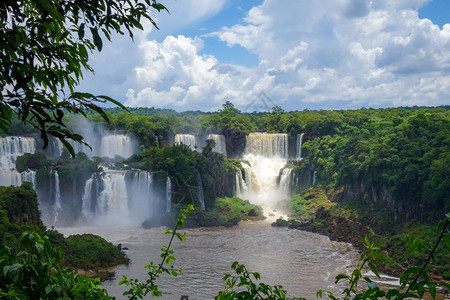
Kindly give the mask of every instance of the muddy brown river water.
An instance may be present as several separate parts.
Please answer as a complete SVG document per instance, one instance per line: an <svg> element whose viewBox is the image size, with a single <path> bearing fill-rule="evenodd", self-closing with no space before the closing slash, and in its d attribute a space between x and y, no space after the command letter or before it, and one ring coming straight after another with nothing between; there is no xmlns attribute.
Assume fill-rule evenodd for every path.
<svg viewBox="0 0 450 300"><path fill-rule="evenodd" d="M224 286L221 276L232 271L230 267L234 260L245 264L248 270L260 272L263 282L270 284L281 284L287 291L289 296L298 296L315 299L317 289L329 289L336 293L340 289L333 284L334 278L338 273L351 271L359 256L356 250L350 244L330 241L328 237L303 231L271 227L270 222L264 221L253 222L247 221L233 227L186 229L188 240L183 242L176 241L174 246L176 261L175 266L184 268L184 274L176 278L165 276L159 279L158 283L164 293L163 299L180 299L180 295L188 295L190 299L212 299ZM119 266L115 268L116 279L106 281L104 284L110 294L122 300L124 288L117 286L122 274L143 279L146 275L145 265L151 260L158 264L160 260L161 246L168 243L169 238L161 228L145 229L130 227L110 227L106 228L92 227L59 228L65 235L80 233L97 233L115 244L119 243L128 248L127 254L131 261L130 266Z"/></svg>

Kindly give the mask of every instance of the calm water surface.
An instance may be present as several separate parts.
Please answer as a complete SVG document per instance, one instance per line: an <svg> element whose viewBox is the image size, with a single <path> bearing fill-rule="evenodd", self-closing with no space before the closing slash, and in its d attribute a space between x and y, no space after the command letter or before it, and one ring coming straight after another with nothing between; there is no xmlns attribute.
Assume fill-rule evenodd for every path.
<svg viewBox="0 0 450 300"><path fill-rule="evenodd" d="M212 299L225 286L221 279L224 274L231 272L230 266L235 260L245 264L248 270L260 272L264 283L281 284L288 292L288 296L298 296L315 299L317 289L329 289L338 293L338 288L333 285L334 277L339 273L349 271L356 263L359 256L357 252L350 244L330 241L328 237L302 231L271 227L269 222L265 221L252 222L248 221L233 227L186 229L188 240L180 243L176 238L174 247L176 260L175 266L184 268L184 274L175 279L165 275L157 281L165 295L158 299L180 299L180 295L188 295L190 299ZM164 235L162 228L144 229L132 227L103 228L93 227L58 228L65 235L80 233L92 233L100 235L114 244L120 243L129 249L127 253L131 261L130 266L118 266L115 270L117 279L106 281L104 284L110 294L124 300L122 294L125 289L118 286L118 282L123 274L133 278L146 279L145 265L152 260L156 263L160 262L161 246L168 243L170 236Z"/></svg>

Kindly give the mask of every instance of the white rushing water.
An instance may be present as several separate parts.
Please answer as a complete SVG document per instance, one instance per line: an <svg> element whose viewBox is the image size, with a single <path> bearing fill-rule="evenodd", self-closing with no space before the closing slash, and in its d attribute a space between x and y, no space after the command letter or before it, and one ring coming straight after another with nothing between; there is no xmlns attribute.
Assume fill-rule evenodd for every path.
<svg viewBox="0 0 450 300"><path fill-rule="evenodd" d="M215 144L215 146L212 151L223 154L223 155L227 156L226 145L225 138L223 135L215 134L209 134L206 139L210 139L214 140Z"/></svg>
<svg viewBox="0 0 450 300"><path fill-rule="evenodd" d="M204 212L205 208L204 195L202 181L200 173L197 173L197 180L198 184L197 191L198 198L200 205L201 208Z"/></svg>
<svg viewBox="0 0 450 300"><path fill-rule="evenodd" d="M31 137L9 136L7 137L0 137L0 185L5 186L18 186L27 181L32 183L35 188L36 184L35 179L35 172L30 170L19 173L16 168L16 158L26 153L35 153L35 140Z"/></svg>
<svg viewBox="0 0 450 300"><path fill-rule="evenodd" d="M176 134L175 137L175 144L183 144L191 148L191 150L195 151L198 147L195 136L190 134Z"/></svg>
<svg viewBox="0 0 450 300"><path fill-rule="evenodd" d="M134 170L131 174L131 180L127 180L127 187L129 202L130 212L133 220L136 220L137 224L140 224L150 217L151 217L154 212L157 198L154 196L153 185L153 175L151 172L139 170Z"/></svg>
<svg viewBox="0 0 450 300"><path fill-rule="evenodd" d="M253 203L260 205L264 208L267 217L269 211L273 211L275 206L279 201L287 198L289 194L286 190L290 177L290 173L285 175L283 180L279 186L277 182L281 171L286 164L286 160L288 156L288 138L287 134L252 133L247 137L245 153L243 157L241 165L245 172L244 177L243 184L239 184L239 194L236 195ZM240 177L238 172L236 182L236 186L240 183L242 176Z"/></svg>
<svg viewBox="0 0 450 300"><path fill-rule="evenodd" d="M91 130L86 132L83 131L82 133L84 140L91 148L86 145L70 140L69 141L73 148L76 153L83 152L90 158L95 156L113 158L119 156L126 159L136 153L137 148L136 143L132 137L126 134L113 134L106 132L102 133L98 133Z"/></svg>
<svg viewBox="0 0 450 300"><path fill-rule="evenodd" d="M53 204L54 221L56 224L58 217L59 213L61 209L61 194L60 189L59 176L57 171L54 171L55 197L54 206Z"/></svg>
<svg viewBox="0 0 450 300"><path fill-rule="evenodd" d="M127 195L125 180L125 172L121 171L113 171L109 170L103 177L103 189L100 193L98 198L97 213L101 216L113 217L118 220L128 220L129 218L128 196Z"/></svg>
<svg viewBox="0 0 450 300"><path fill-rule="evenodd" d="M171 181L169 176L168 175L166 182L166 205L165 210L167 213L171 211L171 206L172 190Z"/></svg>
<svg viewBox="0 0 450 300"><path fill-rule="evenodd" d="M100 152L100 156L105 157L113 158L117 155L124 158L128 158L134 154L136 147L130 136L123 134L111 134L102 137L101 141Z"/></svg>
<svg viewBox="0 0 450 300"><path fill-rule="evenodd" d="M93 194L92 196L93 191L92 188L94 181L94 177L92 176L88 179L85 184L84 191L82 198L82 207L81 216L86 219L89 219L92 215L93 214L92 210ZM98 195L96 192L96 197Z"/></svg>
<svg viewBox="0 0 450 300"><path fill-rule="evenodd" d="M297 160L301 160L302 159L301 155L302 143L304 133L300 133L302 134L297 134L296 153L296 158Z"/></svg>
<svg viewBox="0 0 450 300"><path fill-rule="evenodd" d="M288 168L284 168L280 177L279 188L285 195L287 197L289 197L291 193L291 177L292 169Z"/></svg>
<svg viewBox="0 0 450 300"><path fill-rule="evenodd" d="M288 156L288 135L284 133L266 133L254 132L256 133L251 133L247 136L245 154L259 155L267 158L278 157L286 159Z"/></svg>

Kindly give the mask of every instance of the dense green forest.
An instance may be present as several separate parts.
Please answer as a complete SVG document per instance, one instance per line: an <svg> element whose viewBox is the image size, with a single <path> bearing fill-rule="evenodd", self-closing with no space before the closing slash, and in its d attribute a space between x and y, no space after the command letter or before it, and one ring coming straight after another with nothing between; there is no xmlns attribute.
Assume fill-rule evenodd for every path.
<svg viewBox="0 0 450 300"><path fill-rule="evenodd" d="M205 191L215 191L206 197L211 206L217 196L233 196L226 174L233 170L233 162L213 152L204 151L194 152L182 147L165 147L173 144L174 135L178 133L203 134L216 133L225 135L228 157L240 158L245 148L245 138L251 131L287 133L289 138L289 157L295 157L297 135L303 133L303 160L290 165L301 176L307 172L315 172L317 182L328 188L340 191L338 198L356 198L369 203L387 203L391 219L402 221L415 220L430 221L443 216L445 212L450 210L450 202L447 194L450 189L450 115L448 107L434 108L399 108L326 111L313 111L258 113L242 113L230 103L225 103L223 109L215 113L187 112L178 114L174 111L149 108L131 108L129 113L116 109L106 109L112 122L106 124L98 114L90 114L89 118L115 132L126 132L135 136L139 141L141 151L127 162L132 166L165 173L177 179L178 184L184 188L195 185L196 173L199 171L206 186ZM12 135L26 132L20 122L15 122L10 131ZM66 174L74 174L74 167L66 164L62 170ZM33 168L38 168L24 162L25 158L20 158L17 163ZM85 171L84 177L89 177L93 171ZM304 188L299 186L294 188L298 193ZM67 123L76 122L76 118L70 118ZM96 170L94 165L87 170Z"/></svg>
<svg viewBox="0 0 450 300"><path fill-rule="evenodd" d="M111 122L107 123L96 113L87 114L90 124L115 133L127 133L138 141L138 152L127 159L90 157L80 152L73 160L66 150L60 157L53 157L49 148L18 157L16 163L17 170L36 170L37 190L44 196L40 203L43 211L51 211L52 203L45 201L52 197L44 187L54 184L54 172L58 170L62 196L67 199L61 218L65 220L77 220L82 204L73 200L81 197L82 190L74 187L85 183L92 176L103 176L103 167L124 170L128 181L137 169L153 173L155 183L163 189L167 177L171 179L173 187L172 202L174 206L171 213L161 212L161 217L144 222L143 227L176 224L178 209L192 203L197 209L186 222L186 226L231 226L243 219L259 219L262 215L261 209L237 198L233 198L236 171L243 168L240 159L245 151L247 135L252 132L287 133L289 142L287 167L292 169L291 198L280 204L292 219L277 221L277 225L320 232L338 240L348 241L363 248L365 235L377 242L399 265L383 269L394 274L411 265L423 261L423 255L408 254L404 245L411 235L422 237L425 243L432 243L432 231L437 220L443 219L450 210L450 112L447 107L431 108L401 108L287 112L277 109L270 113L242 113L227 101L222 109L215 113L192 112L178 113L174 111L149 108L136 108L126 112L116 109L105 109ZM91 256L88 249L79 246L85 239L87 244L95 244L90 236L63 239L58 233L44 229L34 206L34 214L21 213L27 210L4 198L2 215L2 245L13 245L22 232L32 227L40 233L49 235L51 241L66 252L66 263L88 268L97 265L102 256ZM214 142L209 140L194 150L185 145L174 145L175 134L192 134L205 137L211 133L224 135L228 157L213 151ZM438 263L433 266L433 273L448 278L449 255L442 244L438 250ZM9 134L35 136L37 132L14 119ZM203 186L205 211L201 210L197 194L200 177ZM303 134L302 159L296 158L299 134ZM79 121L78 117L66 117L66 125L75 126ZM106 244L97 248L112 251ZM117 257L112 264L119 262L123 258ZM104 261L106 267L112 262ZM104 257L115 257L111 254Z"/></svg>

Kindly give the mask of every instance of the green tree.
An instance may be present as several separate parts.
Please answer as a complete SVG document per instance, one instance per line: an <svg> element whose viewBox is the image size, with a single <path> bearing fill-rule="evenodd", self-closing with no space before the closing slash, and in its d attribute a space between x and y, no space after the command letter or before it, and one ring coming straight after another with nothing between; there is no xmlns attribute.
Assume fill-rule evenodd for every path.
<svg viewBox="0 0 450 300"><path fill-rule="evenodd" d="M68 113L86 115L86 110L95 110L107 121L108 117L99 105L100 103L111 102L123 108L122 104L112 98L103 95L95 96L89 93L75 91L84 71L94 72L89 63L89 54L95 51L102 51L103 39L110 40L113 33L126 34L133 38L133 30L143 29L142 21L146 19L156 26L150 14L152 9L159 11L167 9L155 0L105 0L83 1L68 0L64 1L52 0L7 0L0 3L0 85L2 92L0 98L0 129L6 133L10 127L13 115L17 114L21 122L30 124L39 131L46 147L48 143L48 135L52 135L60 139L74 156L74 151L66 139L83 142L83 137L68 129L63 120L64 115Z"/></svg>

